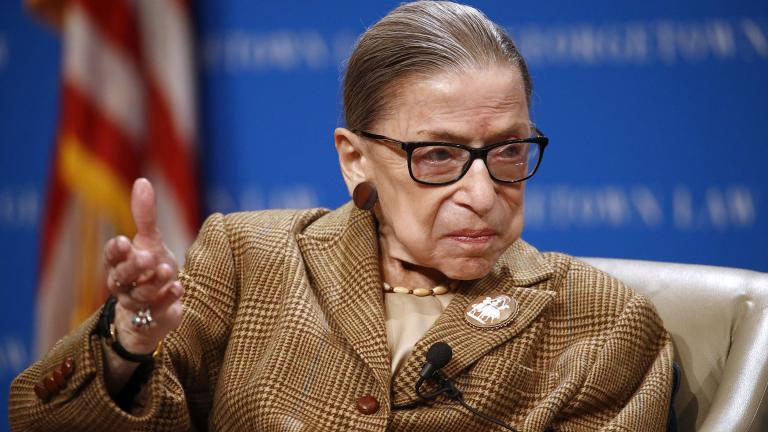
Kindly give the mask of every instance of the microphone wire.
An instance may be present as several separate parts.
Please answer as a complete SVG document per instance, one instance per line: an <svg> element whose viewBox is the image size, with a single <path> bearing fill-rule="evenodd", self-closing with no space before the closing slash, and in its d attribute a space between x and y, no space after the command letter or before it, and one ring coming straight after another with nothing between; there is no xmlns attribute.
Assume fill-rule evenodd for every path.
<svg viewBox="0 0 768 432"><path fill-rule="evenodd" d="M506 424L500 420L485 414L477 410L465 402L462 395L457 396L459 397L451 398L458 402L464 407L471 412L487 421L494 423L510 431L517 432L516 429Z"/></svg>

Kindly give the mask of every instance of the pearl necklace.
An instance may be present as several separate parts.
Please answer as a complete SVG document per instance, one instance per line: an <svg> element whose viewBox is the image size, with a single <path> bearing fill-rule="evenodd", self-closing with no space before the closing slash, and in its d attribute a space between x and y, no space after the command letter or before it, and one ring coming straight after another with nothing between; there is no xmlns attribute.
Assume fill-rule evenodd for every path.
<svg viewBox="0 0 768 432"><path fill-rule="evenodd" d="M397 286L393 287L384 281L383 288L385 293L391 293L412 294L421 297L445 294L449 292L449 288L444 285L439 285L432 288L421 288L409 289L411 288ZM454 281L449 284L451 288L455 288L458 281Z"/></svg>

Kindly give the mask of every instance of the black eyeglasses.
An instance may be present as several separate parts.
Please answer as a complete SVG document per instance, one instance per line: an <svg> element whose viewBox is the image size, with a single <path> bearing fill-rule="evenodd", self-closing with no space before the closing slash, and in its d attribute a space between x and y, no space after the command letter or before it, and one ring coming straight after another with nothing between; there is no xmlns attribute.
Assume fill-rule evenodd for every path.
<svg viewBox="0 0 768 432"><path fill-rule="evenodd" d="M515 183L524 181L533 176L539 167L546 147L549 141L539 130L535 129L537 135L528 138L508 140L478 148L461 144L442 142L405 142L353 128L352 132L369 139L398 146L406 152L409 172L413 180L419 183L430 185L447 185L460 180L467 172L475 159L481 159L485 164L492 179L504 183Z"/></svg>

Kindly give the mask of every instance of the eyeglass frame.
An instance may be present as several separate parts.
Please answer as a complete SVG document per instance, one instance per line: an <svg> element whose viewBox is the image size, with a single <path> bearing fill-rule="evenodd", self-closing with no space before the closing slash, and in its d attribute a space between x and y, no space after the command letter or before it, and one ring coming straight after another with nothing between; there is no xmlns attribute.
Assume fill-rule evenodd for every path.
<svg viewBox="0 0 768 432"><path fill-rule="evenodd" d="M544 136L540 129L533 127L537 135L527 138L506 140L481 147L472 147L467 145L455 143L436 141L401 141L381 135L358 129L350 129L350 131L365 138L384 143L398 146L406 152L409 175L415 182L426 185L435 186L449 185L459 181L465 176L476 159L481 159L485 165L489 175L494 181L507 184L519 183L529 179L537 172L543 158L544 152L549 142L549 138ZM461 172L456 179L446 182L433 183L417 179L414 175L411 164L413 151L418 148L430 146L442 146L462 149L470 152L470 157L463 167ZM529 175L521 179L510 181L496 178L488 167L487 154L494 149L505 145L523 143L537 144L540 148L538 159L534 168Z"/></svg>

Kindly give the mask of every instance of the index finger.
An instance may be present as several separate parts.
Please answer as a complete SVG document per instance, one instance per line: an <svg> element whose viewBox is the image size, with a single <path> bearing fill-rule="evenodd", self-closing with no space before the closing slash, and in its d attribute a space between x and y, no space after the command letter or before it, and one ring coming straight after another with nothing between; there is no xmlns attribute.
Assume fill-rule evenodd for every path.
<svg viewBox="0 0 768 432"><path fill-rule="evenodd" d="M154 189L149 181L145 178L140 178L134 181L131 198L131 210L134 222L137 229L137 235L153 239L159 238L159 232L157 228L157 214Z"/></svg>

